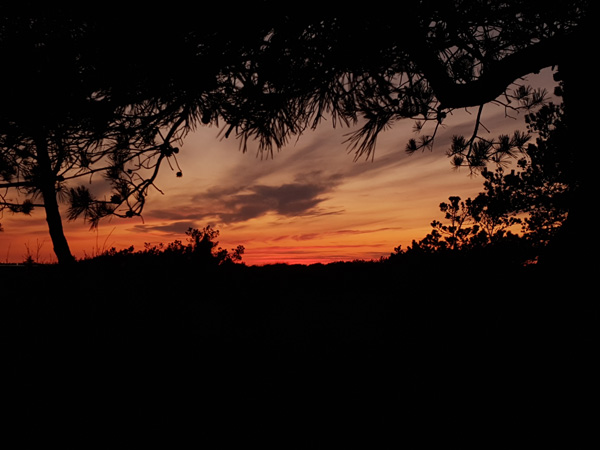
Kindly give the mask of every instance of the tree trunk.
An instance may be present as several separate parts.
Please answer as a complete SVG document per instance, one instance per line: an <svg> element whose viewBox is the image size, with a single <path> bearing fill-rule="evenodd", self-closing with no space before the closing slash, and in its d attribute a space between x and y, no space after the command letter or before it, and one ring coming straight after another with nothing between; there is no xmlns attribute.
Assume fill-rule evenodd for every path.
<svg viewBox="0 0 600 450"><path fill-rule="evenodd" d="M36 149L40 179L38 187L41 189L49 232L52 241L55 254L60 265L68 265L74 262L75 260L71 253L66 237L65 237L55 188L56 178L53 172L50 159L46 139L36 139Z"/></svg>
<svg viewBox="0 0 600 450"><path fill-rule="evenodd" d="M597 200L596 192L598 188L594 180L598 166L598 152L594 132L597 127L596 106L596 71L592 67L588 46L580 45L565 52L567 56L559 66L558 73L564 84L563 100L565 111L565 120L571 145L574 151L573 178L575 183L569 207L569 215L555 242L551 243L546 261L564 276L568 276L572 284L588 282L593 268L598 266L598 239L594 225L595 217L593 199Z"/></svg>

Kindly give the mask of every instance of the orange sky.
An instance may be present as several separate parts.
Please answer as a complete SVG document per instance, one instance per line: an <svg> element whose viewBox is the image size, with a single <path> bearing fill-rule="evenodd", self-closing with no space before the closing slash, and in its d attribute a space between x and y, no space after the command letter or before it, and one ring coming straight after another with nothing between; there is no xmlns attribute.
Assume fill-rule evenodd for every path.
<svg viewBox="0 0 600 450"><path fill-rule="evenodd" d="M344 142L348 128L333 129L326 121L315 132L309 131L271 158L259 158L254 152L242 153L235 138L220 140L217 127L201 127L185 139L177 159L184 173L181 179L166 164L156 184L165 193L153 192L148 198L142 219L105 219L94 232L83 221L65 222L65 234L76 257L92 256L111 247L143 249L145 242L154 244L185 240L184 232L190 227L201 228L209 224L220 231L219 244L228 250L242 244L247 249L242 260L248 264L260 264L276 262L305 263L360 259L370 260L389 255L399 243L404 247L426 235L433 219L442 219L438 204L452 195L472 197L482 190L483 178L469 176L469 170L454 171L445 155L449 138L455 134L469 134L472 130L475 111L460 110L447 120L445 129L439 133L434 150L408 156L404 150L407 140L414 136L411 121L399 122L379 137L374 160L355 160ZM38 209L30 216L16 215L6 212L0 218L4 231L0 233L0 262L22 262L29 253L40 262L55 262L42 210ZM484 124L490 131L490 138L519 129L525 131L523 114L507 119L504 107L489 104L484 111ZM534 86L545 85L552 92L553 83L550 70L528 80Z"/></svg>

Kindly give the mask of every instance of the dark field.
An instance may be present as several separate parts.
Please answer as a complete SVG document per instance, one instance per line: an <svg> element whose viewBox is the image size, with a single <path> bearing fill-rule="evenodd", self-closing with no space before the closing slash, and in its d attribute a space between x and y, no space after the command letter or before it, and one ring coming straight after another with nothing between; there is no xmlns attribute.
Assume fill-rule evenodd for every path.
<svg viewBox="0 0 600 450"><path fill-rule="evenodd" d="M566 411L580 411L579 403L589 397L588 386L594 375L597 304L574 280L533 266L503 270L476 265L452 272L447 266L405 267L381 263L344 263L322 266L212 267L182 267L153 264L134 268L121 264L89 263L66 270L55 266L1 267L5 375L5 395L14 400L13 417L67 415L72 421L97 415L114 420L145 416L193 418L203 414L208 422L225 418L242 423L261 418L277 429L276 423L299 424L291 415L299 414L314 427L327 427L332 418L361 422L363 415L373 419L388 431L440 418L452 433L493 430L509 421L516 427L530 427L543 416L545 425L560 419Z"/></svg>

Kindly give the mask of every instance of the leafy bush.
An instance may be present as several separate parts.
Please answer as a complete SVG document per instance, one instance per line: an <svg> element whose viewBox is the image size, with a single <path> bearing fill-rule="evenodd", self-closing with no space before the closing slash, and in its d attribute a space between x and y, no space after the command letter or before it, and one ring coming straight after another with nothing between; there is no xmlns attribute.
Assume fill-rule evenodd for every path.
<svg viewBox="0 0 600 450"><path fill-rule="evenodd" d="M133 246L118 251L114 247L92 259L97 260L105 260L109 259L115 261L134 260L138 262L153 260L172 263L184 263L198 265L217 266L240 263L245 249L243 245L239 245L230 251L219 247L217 239L220 233L209 225L202 229L189 228L186 232L187 239L185 243L179 240L166 244L151 245L146 242L144 250L136 251Z"/></svg>

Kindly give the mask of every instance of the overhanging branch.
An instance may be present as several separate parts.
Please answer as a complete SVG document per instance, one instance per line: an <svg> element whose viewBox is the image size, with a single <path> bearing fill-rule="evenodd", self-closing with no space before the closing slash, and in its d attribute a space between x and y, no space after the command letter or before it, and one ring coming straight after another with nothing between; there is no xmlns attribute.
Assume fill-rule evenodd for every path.
<svg viewBox="0 0 600 450"><path fill-rule="evenodd" d="M34 187L33 183L29 181L22 181L20 182L8 182L0 184L0 189L21 188L30 187Z"/></svg>
<svg viewBox="0 0 600 450"><path fill-rule="evenodd" d="M581 45L580 36L584 33L579 29L568 35L561 35L545 39L528 47L517 51L501 60L488 64L480 77L473 81L459 85L450 77L444 64L436 56L433 52L428 52L421 49L415 51L413 57L422 71L444 109L460 108L478 106L493 101L505 92L506 88L516 80L529 74L538 72L545 68L560 64L567 54L572 46Z"/></svg>

